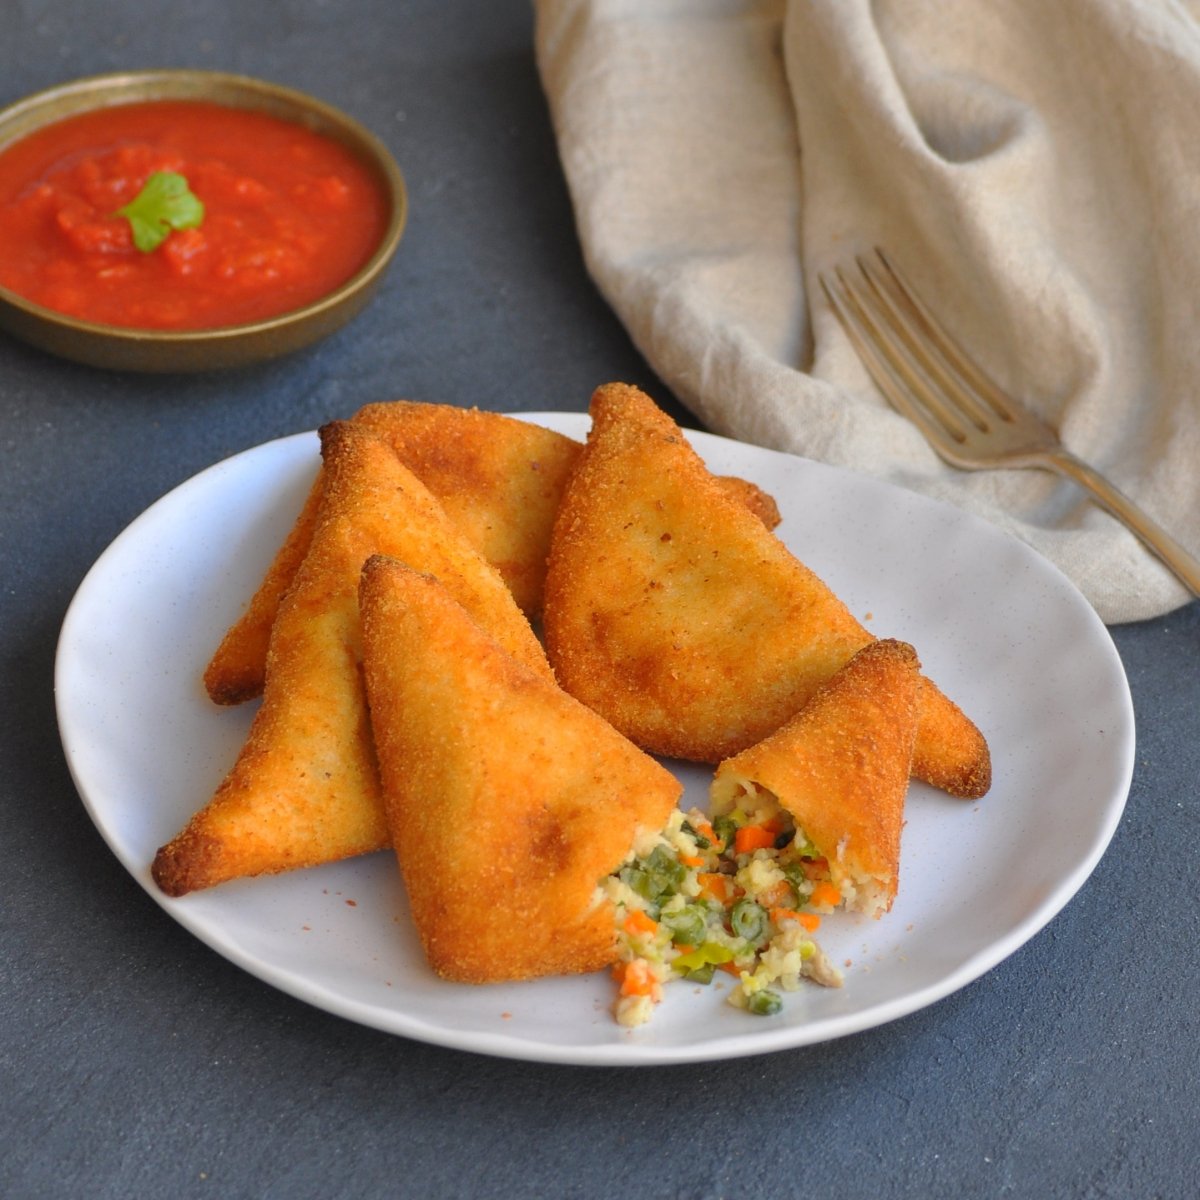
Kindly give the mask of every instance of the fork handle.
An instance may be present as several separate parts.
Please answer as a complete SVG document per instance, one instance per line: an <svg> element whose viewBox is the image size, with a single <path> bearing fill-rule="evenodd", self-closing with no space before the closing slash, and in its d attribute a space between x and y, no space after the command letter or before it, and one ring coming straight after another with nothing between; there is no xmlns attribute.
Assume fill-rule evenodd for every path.
<svg viewBox="0 0 1200 1200"><path fill-rule="evenodd" d="M1046 463L1061 474L1073 480L1089 491L1108 512L1121 521L1161 560L1194 595L1200 596L1200 561L1176 541L1141 509L1097 471L1066 450L1046 454Z"/></svg>

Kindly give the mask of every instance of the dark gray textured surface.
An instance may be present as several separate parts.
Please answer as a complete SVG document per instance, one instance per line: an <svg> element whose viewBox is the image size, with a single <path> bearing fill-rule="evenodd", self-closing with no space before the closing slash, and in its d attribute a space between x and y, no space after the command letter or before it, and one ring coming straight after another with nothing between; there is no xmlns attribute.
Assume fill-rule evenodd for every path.
<svg viewBox="0 0 1200 1200"><path fill-rule="evenodd" d="M185 379L110 375L72 366L0 338L0 540L1 721L0 730L0 1197L666 1196L731 1197L1193 1196L1200 1039L1196 1002L1200 606L1114 633L1133 686L1140 745L1129 807L1108 854L1075 901L1022 951L958 994L891 1026L815 1048L720 1064L637 1070L554 1068L464 1055L378 1034L302 1005L230 965L172 922L119 866L88 821L62 761L53 713L52 672L56 634L73 591L96 556L137 513L177 483L231 452L350 413L363 402L400 395L501 409L583 408L595 383L624 377L664 394L584 275L531 54L531 11L522 3L285 0L279 3L0 0L0 103L77 75L127 67L186 65L238 70L311 90L363 120L392 146L410 181L412 221L385 291L356 323L319 348L260 370Z"/></svg>

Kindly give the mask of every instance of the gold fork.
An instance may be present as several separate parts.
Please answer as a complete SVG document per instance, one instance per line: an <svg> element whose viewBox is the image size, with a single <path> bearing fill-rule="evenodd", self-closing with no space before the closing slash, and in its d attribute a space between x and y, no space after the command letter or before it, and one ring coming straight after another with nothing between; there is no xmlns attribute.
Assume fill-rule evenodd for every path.
<svg viewBox="0 0 1200 1200"><path fill-rule="evenodd" d="M938 323L881 249L855 258L856 271L841 267L818 277L824 291L866 369L890 403L919 428L939 456L960 469L1036 467L1055 471L1087 489L1099 504L1136 534L1174 573L1194 595L1200 595L1200 562L1104 477L1065 448L1054 429L999 388L979 369Z"/></svg>

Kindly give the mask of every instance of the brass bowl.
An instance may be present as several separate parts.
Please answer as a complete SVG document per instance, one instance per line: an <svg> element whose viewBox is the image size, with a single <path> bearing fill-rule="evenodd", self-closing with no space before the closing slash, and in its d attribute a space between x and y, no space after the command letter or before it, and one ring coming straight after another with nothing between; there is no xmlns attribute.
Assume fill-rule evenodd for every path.
<svg viewBox="0 0 1200 1200"><path fill-rule="evenodd" d="M141 372L187 372L242 366L271 359L309 346L343 326L363 309L381 283L401 238L407 214L407 193L400 169L384 144L350 116L302 92L245 76L203 70L165 69L115 73L80 79L36 93L0 110L0 151L45 126L99 108L153 100L201 100L266 114L295 123L341 143L371 167L388 201L391 215L381 241L370 260L349 280L315 302L281 315L250 323L193 331L138 330L81 320L40 306L0 286L0 328L42 349L91 366Z"/></svg>

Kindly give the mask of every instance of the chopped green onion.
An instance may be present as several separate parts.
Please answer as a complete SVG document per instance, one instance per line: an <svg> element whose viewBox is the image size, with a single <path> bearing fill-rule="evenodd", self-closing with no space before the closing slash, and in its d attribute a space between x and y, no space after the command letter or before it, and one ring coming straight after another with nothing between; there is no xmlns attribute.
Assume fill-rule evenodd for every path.
<svg viewBox="0 0 1200 1200"><path fill-rule="evenodd" d="M715 818L712 822L713 828L715 833L723 845L730 845L737 828L737 824L730 815L722 815Z"/></svg>
<svg viewBox="0 0 1200 1200"><path fill-rule="evenodd" d="M618 878L644 899L652 899L650 880L647 872L637 866L628 866L621 869Z"/></svg>
<svg viewBox="0 0 1200 1200"><path fill-rule="evenodd" d="M662 846L656 846L650 855L622 869L617 876L637 894L652 904L658 905L677 892L687 873L686 869L673 854Z"/></svg>
<svg viewBox="0 0 1200 1200"><path fill-rule="evenodd" d="M765 910L753 900L743 899L735 903L730 914L730 922L732 930L736 935L752 943L758 942L766 933L767 917Z"/></svg>
<svg viewBox="0 0 1200 1200"><path fill-rule="evenodd" d="M686 869L673 854L661 846L657 846L646 861L646 869L659 896L677 891L686 876Z"/></svg>
<svg viewBox="0 0 1200 1200"><path fill-rule="evenodd" d="M786 864L781 868L785 877L795 893L797 903L802 903L812 891L812 883L807 877L801 864L796 862Z"/></svg>
<svg viewBox="0 0 1200 1200"><path fill-rule="evenodd" d="M707 929L707 911L698 905L688 905L676 911L662 914L662 921L671 931L673 941L692 945L697 945L704 940Z"/></svg>

